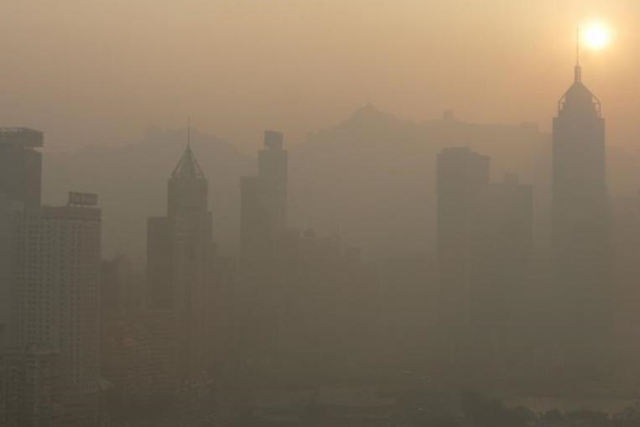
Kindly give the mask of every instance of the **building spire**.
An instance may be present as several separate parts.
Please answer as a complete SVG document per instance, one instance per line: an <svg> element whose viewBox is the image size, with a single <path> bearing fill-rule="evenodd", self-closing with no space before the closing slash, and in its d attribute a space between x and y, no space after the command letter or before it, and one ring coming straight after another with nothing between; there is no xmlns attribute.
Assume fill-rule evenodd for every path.
<svg viewBox="0 0 640 427"><path fill-rule="evenodd" d="M187 138L187 150L190 150L190 134L191 130L190 121L190 114L188 117Z"/></svg>
<svg viewBox="0 0 640 427"><path fill-rule="evenodd" d="M190 144L191 124L190 115L188 116L187 137L187 145L183 155L178 164L175 168L172 174L172 179L204 179L205 177L201 168L196 160L191 148Z"/></svg>
<svg viewBox="0 0 640 427"><path fill-rule="evenodd" d="M580 61L580 29L579 26L576 30L576 63L574 71L574 79L576 83L578 83L582 81L582 75Z"/></svg>

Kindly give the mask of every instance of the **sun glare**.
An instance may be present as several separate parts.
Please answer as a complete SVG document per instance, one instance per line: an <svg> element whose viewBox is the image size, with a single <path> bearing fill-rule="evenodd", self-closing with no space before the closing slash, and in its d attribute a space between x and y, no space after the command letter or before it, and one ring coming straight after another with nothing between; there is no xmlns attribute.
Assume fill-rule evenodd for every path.
<svg viewBox="0 0 640 427"><path fill-rule="evenodd" d="M582 41L587 48L595 50L600 50L604 48L609 44L611 37L611 33L609 29L605 26L601 24L591 24L586 27L582 33Z"/></svg>

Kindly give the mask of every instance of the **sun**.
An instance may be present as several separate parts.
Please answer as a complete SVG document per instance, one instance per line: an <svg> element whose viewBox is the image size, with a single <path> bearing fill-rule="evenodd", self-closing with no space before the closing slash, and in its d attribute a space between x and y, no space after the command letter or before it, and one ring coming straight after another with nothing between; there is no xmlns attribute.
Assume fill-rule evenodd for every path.
<svg viewBox="0 0 640 427"><path fill-rule="evenodd" d="M602 24L589 24L582 32L582 41L587 48L595 50L599 50L603 49L609 45L611 38L611 33L610 29L606 26Z"/></svg>

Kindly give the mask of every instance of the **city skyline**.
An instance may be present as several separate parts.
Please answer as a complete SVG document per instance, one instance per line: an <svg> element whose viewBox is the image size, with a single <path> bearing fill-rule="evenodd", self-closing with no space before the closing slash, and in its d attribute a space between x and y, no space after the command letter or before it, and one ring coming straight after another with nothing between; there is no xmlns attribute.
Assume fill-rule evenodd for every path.
<svg viewBox="0 0 640 427"><path fill-rule="evenodd" d="M596 52L585 51L583 60L592 85L607 102L611 118L611 141L618 146L637 147L638 134L633 124L635 89L623 83L634 79L640 66L633 16L640 14L636 1L605 2L600 0L522 3L488 0L481 9L469 0L427 2L347 1L276 3L267 9L254 0L213 4L199 0L189 0L178 5L164 2L151 9L143 0L94 7L69 0L61 5L59 20L51 20L36 3L9 1L6 12L16 17L5 28L4 48L16 58L5 74L4 92L8 107L0 111L12 123L45 130L51 139L50 149L67 149L89 145L112 146L134 141L150 126L182 127L186 116L191 113L198 128L235 142L247 152L255 151L261 130L275 126L288 134L292 147L305 139L305 134L334 123L367 100L416 122L438 117L445 108L457 111L460 118L477 123L533 121L549 132L548 116L554 107L552 101L568 82L563 70L574 61L566 54L573 49L575 27L601 21L614 30L611 46ZM37 43L51 48L35 57L31 52ZM46 79L35 71L49 68ZM323 70L313 85L314 70ZM67 68L68 63L83 63L82 67ZM23 18L29 25L13 26ZM223 43L231 37L237 44ZM91 101L92 109L81 107ZM186 62L193 66L175 67ZM68 76L75 84L65 83ZM323 64L341 65L324 68Z"/></svg>
<svg viewBox="0 0 640 427"><path fill-rule="evenodd" d="M619 146L611 140L635 137L636 81L619 77L633 68L631 52L623 74L613 77L629 44L630 21L640 4L620 0L605 13L596 14L600 0L589 0L577 19L573 0L554 9L551 0L530 4L492 0L481 6L471 1L349 0L341 8L330 1L275 2L186 0L186 4L117 0L108 6L69 0L49 18L61 17L49 43L84 32L86 37L48 51L40 38L48 27L35 3L10 4L23 23L44 24L18 43L35 42L41 61L65 49L82 51L98 39L114 49L77 56L78 70L63 77L69 86L48 92L72 61L61 55L61 67L23 93L25 105L7 103L6 127L0 127L0 425L8 427L354 427L550 427L633 427L640 421L640 152L633 144ZM386 112L371 95L345 119L301 138L300 129L337 115L364 86L372 83L411 112L420 96L426 111L438 104L439 118L418 123ZM149 128L139 142L120 145L115 141L153 114L172 128L171 115L182 114L187 104L201 112L203 104L219 115L203 123L255 141L242 146L196 129L191 110L179 129ZM63 115L76 118L78 139L90 136L95 146L48 151L50 129L11 123L26 111L36 116L57 96L63 102L50 118L64 136ZM163 68L116 76L119 67L156 60L157 25L166 26ZM215 43L220 72L212 75L208 57L191 58L225 28L237 38ZM552 33L568 15L579 21L570 48ZM409 66L425 35L449 34L430 41L425 68ZM20 75L28 60L8 70L9 93L37 74ZM551 103L544 127L534 122L503 123L519 115L539 115ZM224 69L225 60L257 61L262 67ZM330 99L336 89L341 95L308 111L309 93ZM193 37L200 40L175 61L175 48ZM421 13L434 11L430 27L419 28ZM459 99L463 108L442 108L448 99ZM212 12L220 28L204 30ZM517 63L527 53L539 63ZM176 68L184 69L184 80L174 80ZM324 60L339 52L346 55L333 62ZM374 64L377 78L362 71ZM184 98L170 95L180 84ZM487 118L486 122L467 121L468 116ZM63 14L75 1L74 16ZM101 127L90 117L102 113ZM221 102L207 104L214 92ZM349 50L360 42L369 49ZM114 21L122 31L110 33Z"/></svg>

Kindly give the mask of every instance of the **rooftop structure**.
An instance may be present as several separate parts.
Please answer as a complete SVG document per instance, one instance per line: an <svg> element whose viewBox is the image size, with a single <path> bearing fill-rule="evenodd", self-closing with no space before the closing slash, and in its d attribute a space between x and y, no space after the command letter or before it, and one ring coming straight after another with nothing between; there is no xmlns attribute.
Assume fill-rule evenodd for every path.
<svg viewBox="0 0 640 427"><path fill-rule="evenodd" d="M43 147L43 142L44 140L43 133L39 131L27 128L15 127L6 127L4 128L0 128L0 145L10 144L11 145L21 145L28 148L36 148Z"/></svg>

